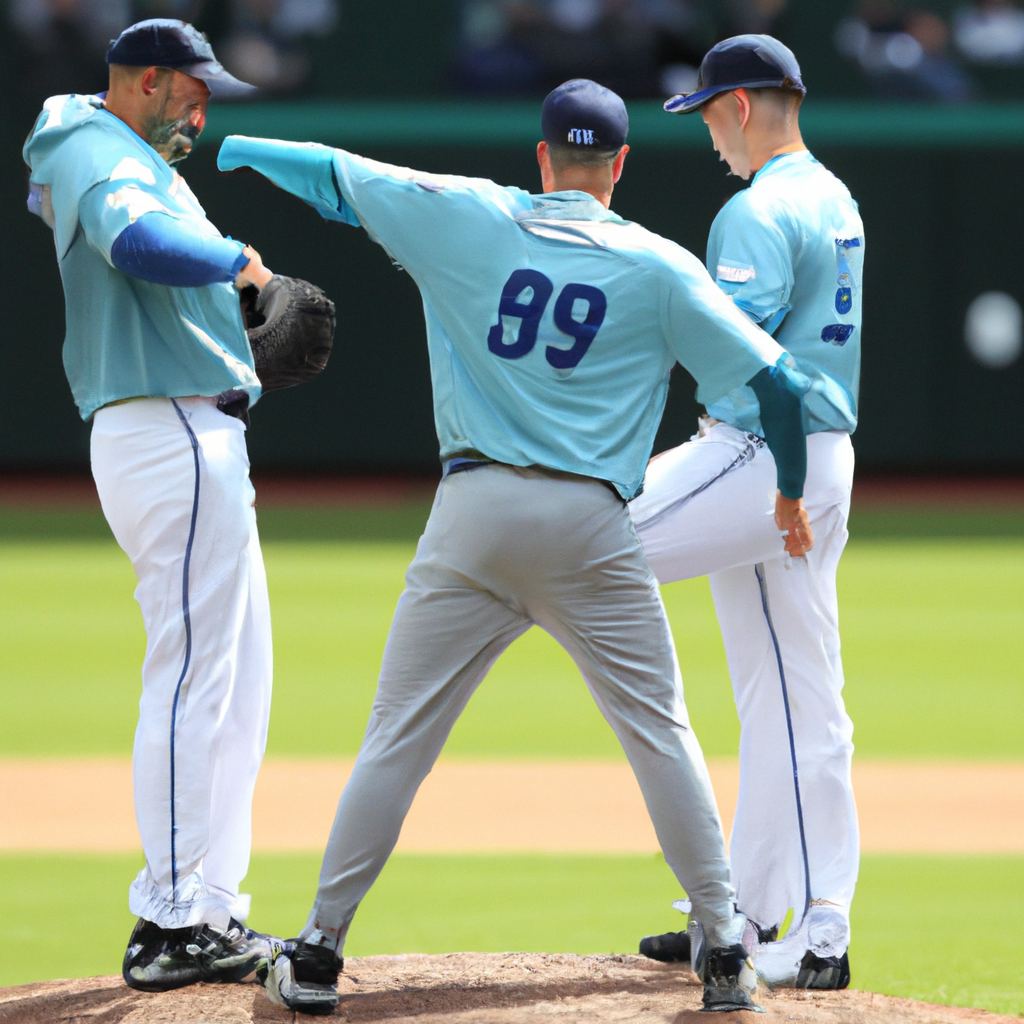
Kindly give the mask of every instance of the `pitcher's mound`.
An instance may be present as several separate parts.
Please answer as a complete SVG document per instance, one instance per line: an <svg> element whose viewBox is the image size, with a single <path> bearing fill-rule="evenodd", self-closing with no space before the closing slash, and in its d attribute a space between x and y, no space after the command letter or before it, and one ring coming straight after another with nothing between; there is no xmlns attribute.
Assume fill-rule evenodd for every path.
<svg viewBox="0 0 1024 1024"><path fill-rule="evenodd" d="M397 1024L599 1024L710 1024L756 1024L774 1021L829 1024L1020 1024L1019 1019L968 1009L942 1007L863 992L764 992L758 997L767 1014L737 1013L698 1017L702 989L694 976L683 966L659 964L636 956L599 956L463 953L348 959L339 987L341 1002L333 1020ZM143 994L129 990L117 976L79 980L46 982L0 990L0 1024L250 1024L315 1020L272 1005L258 984L198 985L162 994Z"/></svg>

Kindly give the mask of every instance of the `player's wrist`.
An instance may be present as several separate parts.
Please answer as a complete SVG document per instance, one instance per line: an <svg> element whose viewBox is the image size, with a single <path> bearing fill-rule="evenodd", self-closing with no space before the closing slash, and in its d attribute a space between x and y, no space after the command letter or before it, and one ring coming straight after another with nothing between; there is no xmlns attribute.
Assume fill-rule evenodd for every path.
<svg viewBox="0 0 1024 1024"><path fill-rule="evenodd" d="M234 282L236 289L241 290L251 284L261 290L273 278L273 272L264 266L259 253L250 246L245 246L242 251L242 255L247 256L248 260L237 273Z"/></svg>

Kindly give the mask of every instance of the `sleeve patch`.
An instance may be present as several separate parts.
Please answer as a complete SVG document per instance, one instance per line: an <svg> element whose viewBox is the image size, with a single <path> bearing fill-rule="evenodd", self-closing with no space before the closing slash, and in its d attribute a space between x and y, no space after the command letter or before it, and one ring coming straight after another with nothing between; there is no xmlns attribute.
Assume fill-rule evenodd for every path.
<svg viewBox="0 0 1024 1024"><path fill-rule="evenodd" d="M725 282L741 284L756 278L756 272L754 266L741 267L718 264L716 271L716 275L717 279Z"/></svg>

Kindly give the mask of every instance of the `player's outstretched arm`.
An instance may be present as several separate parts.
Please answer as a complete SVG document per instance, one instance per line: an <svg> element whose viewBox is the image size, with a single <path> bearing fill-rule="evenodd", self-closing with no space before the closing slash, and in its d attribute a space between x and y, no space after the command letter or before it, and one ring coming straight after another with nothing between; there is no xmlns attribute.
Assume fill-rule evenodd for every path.
<svg viewBox="0 0 1024 1024"><path fill-rule="evenodd" d="M217 166L226 171L248 166L314 207L324 218L360 227L417 281L440 265L452 267L472 262L489 236L494 215L503 209L511 217L533 206L529 194L514 188L505 188L487 180L434 174L382 163L338 148L230 135L221 145Z"/></svg>
<svg viewBox="0 0 1024 1024"><path fill-rule="evenodd" d="M359 222L341 194L334 168L335 149L316 143L299 143L232 135L225 139L218 153L217 164L222 172L248 167L258 171L279 187L291 193L314 207L324 218L359 226Z"/></svg>

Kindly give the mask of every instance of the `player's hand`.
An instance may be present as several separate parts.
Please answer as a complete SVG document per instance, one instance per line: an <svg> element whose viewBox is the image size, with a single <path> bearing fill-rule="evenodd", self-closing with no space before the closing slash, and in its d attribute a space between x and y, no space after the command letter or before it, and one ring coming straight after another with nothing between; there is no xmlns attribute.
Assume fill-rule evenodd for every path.
<svg viewBox="0 0 1024 1024"><path fill-rule="evenodd" d="M259 253L248 244L242 251L244 255L249 256L249 261L236 276L234 283L235 287L240 291L249 285L253 285L261 290L271 279L274 274L264 266Z"/></svg>
<svg viewBox="0 0 1024 1024"><path fill-rule="evenodd" d="M813 535L808 516L802 499L790 499L782 495L781 491L777 491L776 502L775 520L779 529L785 532L785 552L794 557L804 556L813 546Z"/></svg>

